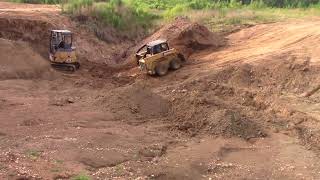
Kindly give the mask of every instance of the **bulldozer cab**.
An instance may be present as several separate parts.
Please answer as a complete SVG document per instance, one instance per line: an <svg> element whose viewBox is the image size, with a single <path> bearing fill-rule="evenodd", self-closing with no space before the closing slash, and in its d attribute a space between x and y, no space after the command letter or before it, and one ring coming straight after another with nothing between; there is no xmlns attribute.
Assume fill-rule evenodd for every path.
<svg viewBox="0 0 320 180"><path fill-rule="evenodd" d="M156 74L160 76L166 75L169 69L176 70L180 68L184 59L183 55L179 53L176 49L172 48L169 47L167 40L157 40L148 43L141 47L136 53L137 64L138 64L141 70L146 70L150 75L154 75Z"/></svg>
<svg viewBox="0 0 320 180"><path fill-rule="evenodd" d="M166 40L156 40L158 41L154 41L147 44L147 55L148 53L152 55L158 54L162 52L167 51L169 50L169 46Z"/></svg>
<svg viewBox="0 0 320 180"><path fill-rule="evenodd" d="M162 52L168 51L170 49L167 41L165 40L155 40L157 41L153 41L147 44L146 44L139 49L136 53L137 63L140 59L152 56L158 54Z"/></svg>
<svg viewBox="0 0 320 180"><path fill-rule="evenodd" d="M50 42L50 53L54 53L58 51L71 51L74 49L72 45L73 45L73 37L71 32L67 30L53 30L51 31Z"/></svg>

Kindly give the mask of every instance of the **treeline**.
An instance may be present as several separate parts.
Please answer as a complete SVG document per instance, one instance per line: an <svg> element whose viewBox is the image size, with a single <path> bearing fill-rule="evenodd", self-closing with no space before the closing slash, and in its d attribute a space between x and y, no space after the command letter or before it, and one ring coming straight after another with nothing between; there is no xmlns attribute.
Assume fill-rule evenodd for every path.
<svg viewBox="0 0 320 180"><path fill-rule="evenodd" d="M320 0L136 0L139 1L143 1L151 6L160 8L164 8L174 4L191 4L189 5L195 8L218 7L232 7L242 5L248 5L264 7L283 8L304 8L319 4Z"/></svg>
<svg viewBox="0 0 320 180"><path fill-rule="evenodd" d="M147 29L152 26L152 22L155 20L159 20L166 19L170 20L178 16L183 15L199 10L218 10L222 12L227 9L248 9L259 10L257 9L266 10L272 8L302 8L315 7L320 10L320 0L12 0L12 1L24 3L35 3L56 4L60 3L63 10L63 12L75 17L89 17L86 19L92 19L99 24L103 24L110 25L120 30Z"/></svg>
<svg viewBox="0 0 320 180"><path fill-rule="evenodd" d="M239 0L240 3L244 5L257 4L262 4L268 7L285 8L305 8L310 6L315 5L320 3L320 0ZM230 3L233 0L212 0L215 1L226 1Z"/></svg>
<svg viewBox="0 0 320 180"><path fill-rule="evenodd" d="M152 9L166 9L171 8L177 5L181 5L182 4L194 9L213 8L230 7L247 6L260 7L283 8L305 8L316 5L320 5L320 0L116 0L117 1L129 2L136 4L141 4L148 7ZM66 2L74 0L11 0L16 2L33 3L56 4L63 1ZM102 2L106 2L115 1L115 0L96 0ZM78 0L81 1L83 0Z"/></svg>
<svg viewBox="0 0 320 180"><path fill-rule="evenodd" d="M307 8L311 6L320 5L320 0L122 0L125 1L130 1L135 4L142 5L151 9L158 9L165 10L179 6L182 6L193 9L205 9L228 8L236 8L246 6L257 8Z"/></svg>

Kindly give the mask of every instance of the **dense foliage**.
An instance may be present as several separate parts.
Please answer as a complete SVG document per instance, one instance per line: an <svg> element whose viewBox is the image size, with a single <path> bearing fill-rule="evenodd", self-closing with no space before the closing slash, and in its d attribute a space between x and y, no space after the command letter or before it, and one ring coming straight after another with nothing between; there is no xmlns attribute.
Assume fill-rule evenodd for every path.
<svg viewBox="0 0 320 180"><path fill-rule="evenodd" d="M211 10L251 8L255 9L276 8L303 8L318 5L320 0L63 0L67 2L65 6L65 12L75 16L84 14L93 17L99 21L112 26L118 29L132 29L139 27L147 28L152 25L153 20L158 18L171 19L177 16L186 14L190 10Z"/></svg>
<svg viewBox="0 0 320 180"><path fill-rule="evenodd" d="M38 4L58 4L62 1L58 0L12 0L13 2L22 3Z"/></svg>
<svg viewBox="0 0 320 180"><path fill-rule="evenodd" d="M217 10L223 14L223 10L228 9L236 10L237 9L254 9L254 11L260 9L262 10L282 8L282 9L305 8L313 7L315 9L320 9L320 0L12 0L12 1L28 3L41 3L52 4L61 3L64 12L73 16L85 16L90 17L102 23L113 26L118 29L133 29L137 27L147 28L152 25L153 20L158 19L171 19L177 16L189 14L190 11L205 10ZM255 14L254 17L258 17Z"/></svg>
<svg viewBox="0 0 320 180"><path fill-rule="evenodd" d="M259 4L265 6L265 7L288 8L303 8L308 7L312 5L319 4L320 0L133 0L138 3L147 5L151 8L162 9L166 9L173 8L177 5L184 5L191 8L196 9L210 8L233 7L241 5L245 5L247 6Z"/></svg>
<svg viewBox="0 0 320 180"><path fill-rule="evenodd" d="M122 2L120 1L126 2L130 2L137 5L147 7L151 9L157 9L164 10L168 9L173 8L178 5L182 5L194 9L213 8L226 7L232 7L240 5L254 5L258 4L266 7L287 8L304 8L315 5L319 4L320 0L97 0L100 2L110 2L108 1L115 2L115 1ZM35 3L52 4L56 4L61 2L64 0L12 0L16 2L27 3ZM74 3L75 0L65 0L70 1ZM82 0L77 0L79 1L84 1Z"/></svg>

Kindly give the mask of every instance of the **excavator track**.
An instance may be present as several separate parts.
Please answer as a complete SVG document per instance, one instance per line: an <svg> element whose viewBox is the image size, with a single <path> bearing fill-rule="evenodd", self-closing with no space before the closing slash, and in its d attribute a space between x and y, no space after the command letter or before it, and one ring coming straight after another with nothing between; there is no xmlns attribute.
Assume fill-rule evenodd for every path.
<svg viewBox="0 0 320 180"><path fill-rule="evenodd" d="M51 66L56 69L58 70L70 72L74 72L80 68L80 64L78 63L71 64L65 63L51 63Z"/></svg>

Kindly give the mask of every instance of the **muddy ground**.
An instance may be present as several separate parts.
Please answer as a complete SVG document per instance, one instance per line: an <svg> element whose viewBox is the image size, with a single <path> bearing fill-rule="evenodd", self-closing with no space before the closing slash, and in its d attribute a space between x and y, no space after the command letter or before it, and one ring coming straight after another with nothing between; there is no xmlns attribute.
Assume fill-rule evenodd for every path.
<svg viewBox="0 0 320 180"><path fill-rule="evenodd" d="M320 93L307 94L319 85L319 49L317 45L320 39L320 19L291 20L287 22L259 25L239 31L226 37L224 46L202 48L192 53L184 67L161 78L148 76L136 68L125 70L114 69L115 63L112 58L116 56L117 48L129 46L125 39L118 43L102 42L86 29L77 29L77 23L62 15L55 6L25 5L0 2L0 21L7 25L0 24L0 63L0 136L0 179L69 179L80 174L85 174L95 179L320 179L319 157L320 147L318 143L320 136L319 111ZM66 27L76 31L78 48L83 66L79 71L73 74L59 72L34 61L44 62L46 54L41 44L47 43L33 33L45 37L42 29L27 26L32 22L40 27L63 27L55 22L61 16ZM18 27L28 31L22 35ZM134 48L134 43L130 41L130 46Z"/></svg>

